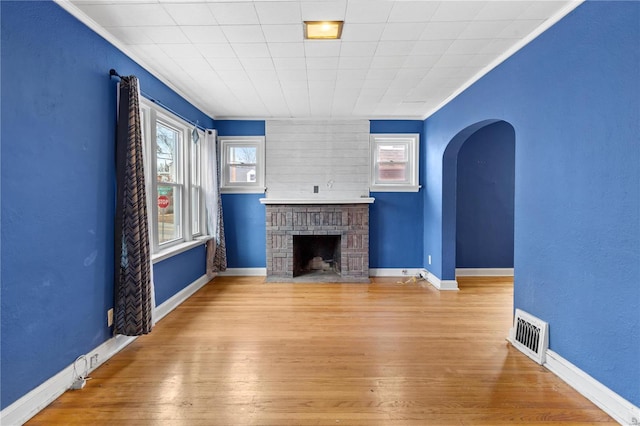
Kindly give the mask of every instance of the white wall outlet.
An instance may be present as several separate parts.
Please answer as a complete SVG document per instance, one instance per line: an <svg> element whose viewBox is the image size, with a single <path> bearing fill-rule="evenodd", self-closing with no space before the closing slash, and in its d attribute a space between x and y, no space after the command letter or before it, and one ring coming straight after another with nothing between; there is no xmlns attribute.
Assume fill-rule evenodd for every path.
<svg viewBox="0 0 640 426"><path fill-rule="evenodd" d="M409 272L405 269L402 270L402 275L407 275L408 273Z"/></svg>
<svg viewBox="0 0 640 426"><path fill-rule="evenodd" d="M113 308L112 308L107 311L107 323L108 327L111 327L113 324Z"/></svg>
<svg viewBox="0 0 640 426"><path fill-rule="evenodd" d="M95 354L91 356L90 361L90 368L92 369L96 367L98 363L99 357L99 355L97 354Z"/></svg>
<svg viewBox="0 0 640 426"><path fill-rule="evenodd" d="M428 264L430 265L432 264L432 260L431 255L428 255Z"/></svg>

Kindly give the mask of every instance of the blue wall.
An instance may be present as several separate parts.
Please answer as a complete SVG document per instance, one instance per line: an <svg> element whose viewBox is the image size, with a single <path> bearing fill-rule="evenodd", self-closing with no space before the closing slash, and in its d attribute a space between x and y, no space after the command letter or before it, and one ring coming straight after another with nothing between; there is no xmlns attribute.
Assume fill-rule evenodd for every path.
<svg viewBox="0 0 640 426"><path fill-rule="evenodd" d="M457 163L456 214L456 268L513 268L514 220L515 138L514 129L508 123L501 121L486 126L476 132L464 142L458 153Z"/></svg>
<svg viewBox="0 0 640 426"><path fill-rule="evenodd" d="M501 118L514 126L516 138L515 224L514 266L515 270L514 305L550 322L550 348L635 405L640 405L640 363L638 359L640 320L637 309L640 298L640 200L639 182L640 86L640 2L586 2L558 23L426 120L426 150L427 172L425 198L425 253L444 254L447 242L443 238L443 168L446 146L461 132L476 124ZM441 257L431 270L441 278L449 279L451 259Z"/></svg>
<svg viewBox="0 0 640 426"><path fill-rule="evenodd" d="M266 195L260 192L259 194L223 194L222 198L226 245L227 249L227 260L229 268L266 268L266 214L265 207L258 200ZM265 136L265 120L216 120L215 125L219 136Z"/></svg>
<svg viewBox="0 0 640 426"><path fill-rule="evenodd" d="M375 202L370 205L370 253L369 264L371 268L420 268L423 264L423 223L422 219L423 213L422 196L421 192L372 192L371 196L375 198ZM418 120L370 120L370 133L420 133L420 153L424 151L423 122ZM419 183L423 185L424 177L423 162L420 160Z"/></svg>
<svg viewBox="0 0 640 426"><path fill-rule="evenodd" d="M372 194L376 199L370 210L370 268L401 268L412 267L419 268L423 264L422 243L422 197L420 193L401 193L377 192ZM266 244L265 207L258 202L265 194L222 194L228 261L228 268L245 268L266 267ZM216 120L215 125L220 136L263 136L265 132L265 122L246 120ZM423 122L418 120L372 120L370 126L371 133L420 133L421 151L424 145L423 130ZM424 174L421 166L419 180L423 182Z"/></svg>
<svg viewBox="0 0 640 426"><path fill-rule="evenodd" d="M123 54L52 2L15 2L1 1L1 83L2 99L1 160L2 228L1 313L1 407L4 408L73 362L76 357L96 347L112 336L106 324L106 311L113 306L113 234L115 168L114 161L116 82L108 77L109 68L114 68L123 75L135 74L139 77L142 90L180 114L213 128L213 120L182 99ZM189 283L178 281L204 275L204 265L183 276L176 265L182 265L186 258L203 259L201 247L175 258L166 260L155 266L158 299L163 300ZM176 271L173 276L163 274L163 269ZM196 268L190 261L188 268Z"/></svg>
<svg viewBox="0 0 640 426"><path fill-rule="evenodd" d="M190 250L171 257L155 264L153 268L156 303L157 307L191 283L202 277L206 272L206 250L204 244Z"/></svg>

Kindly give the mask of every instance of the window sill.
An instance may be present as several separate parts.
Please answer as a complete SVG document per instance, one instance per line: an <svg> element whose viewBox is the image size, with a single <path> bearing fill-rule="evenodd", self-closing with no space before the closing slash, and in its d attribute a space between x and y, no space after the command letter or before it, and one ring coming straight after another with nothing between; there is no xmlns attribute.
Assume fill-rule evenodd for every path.
<svg viewBox="0 0 640 426"><path fill-rule="evenodd" d="M372 185L370 188L370 192L419 192L421 185L414 186L412 185L392 186L394 185Z"/></svg>
<svg viewBox="0 0 640 426"><path fill-rule="evenodd" d="M219 191L223 194L264 194L267 188L263 187L221 187Z"/></svg>
<svg viewBox="0 0 640 426"><path fill-rule="evenodd" d="M152 255L151 258L153 264L157 263L189 250L200 245L204 245L210 238L209 236L202 236L198 237L194 240L177 244L162 250Z"/></svg>

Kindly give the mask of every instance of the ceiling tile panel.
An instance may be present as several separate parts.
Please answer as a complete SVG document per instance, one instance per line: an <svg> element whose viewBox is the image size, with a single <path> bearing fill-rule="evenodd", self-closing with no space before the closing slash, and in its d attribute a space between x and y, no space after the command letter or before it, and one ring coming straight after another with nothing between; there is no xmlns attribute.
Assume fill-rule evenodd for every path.
<svg viewBox="0 0 640 426"><path fill-rule="evenodd" d="M227 40L221 28L222 27L212 25L204 26L199 25L197 26L181 26L182 31L191 43L199 44L200 43L222 43L227 42Z"/></svg>
<svg viewBox="0 0 640 426"><path fill-rule="evenodd" d="M201 44L193 44L203 57L210 58L235 58L236 54L229 43L205 43Z"/></svg>
<svg viewBox="0 0 640 426"><path fill-rule="evenodd" d="M211 64L214 69L229 70L239 70L243 69L243 65L237 58L233 57L234 58L207 58L207 61Z"/></svg>
<svg viewBox="0 0 640 426"><path fill-rule="evenodd" d="M416 42L414 47L411 52L411 55L442 55L447 51L453 40L424 40Z"/></svg>
<svg viewBox="0 0 640 426"><path fill-rule="evenodd" d="M311 57L307 58L306 62L308 71L310 69L330 69L334 70L338 68L339 57Z"/></svg>
<svg viewBox="0 0 640 426"><path fill-rule="evenodd" d="M440 59L443 55L410 55L404 60L403 67L410 68L429 68L435 65Z"/></svg>
<svg viewBox="0 0 640 426"><path fill-rule="evenodd" d="M345 21L349 23L386 23L394 3L393 1L352 0L348 2Z"/></svg>
<svg viewBox="0 0 640 426"><path fill-rule="evenodd" d="M303 30L301 22L300 24L274 25L262 25L262 31L267 42L303 42Z"/></svg>
<svg viewBox="0 0 640 426"><path fill-rule="evenodd" d="M273 63L277 69L299 69L306 70L306 62L304 58L273 58Z"/></svg>
<svg viewBox="0 0 640 426"><path fill-rule="evenodd" d="M266 58L271 57L266 43L231 43L231 45L236 54L240 58L249 58L264 57Z"/></svg>
<svg viewBox="0 0 640 426"><path fill-rule="evenodd" d="M285 43L273 42L267 44L272 57L275 58L291 57L298 58L303 58L305 53L304 50L304 46L302 42L292 43Z"/></svg>
<svg viewBox="0 0 640 426"><path fill-rule="evenodd" d="M411 53L416 45L417 42L411 41L380 41L376 50L375 55L378 56L405 56Z"/></svg>
<svg viewBox="0 0 640 426"><path fill-rule="evenodd" d="M339 69L337 73L337 81L355 81L364 80L368 73L368 69Z"/></svg>
<svg viewBox="0 0 640 426"><path fill-rule="evenodd" d="M219 25L232 25L236 24L241 25L259 24L258 18L253 2L225 2L223 3L212 3L208 4L214 18Z"/></svg>
<svg viewBox="0 0 640 426"><path fill-rule="evenodd" d="M178 26L156 26L152 27L145 27L143 30L147 37L157 44L190 44L190 41Z"/></svg>
<svg viewBox="0 0 640 426"><path fill-rule="evenodd" d="M261 25L225 25L220 27L227 39L231 43L257 43L265 41L262 30Z"/></svg>
<svg viewBox="0 0 640 426"><path fill-rule="evenodd" d="M478 21L470 22L462 33L457 37L460 39L481 39L500 38L500 34L510 25L510 21L504 20L500 20L496 21Z"/></svg>
<svg viewBox="0 0 640 426"><path fill-rule="evenodd" d="M447 50L447 54L453 55L468 54L473 54L478 52L487 47L492 41L491 39L478 39L474 40L457 40L453 41Z"/></svg>
<svg viewBox="0 0 640 426"><path fill-rule="evenodd" d="M355 24L356 23L347 25L343 28L342 39L347 42L358 41L379 41L385 28L385 24L381 23L369 23Z"/></svg>
<svg viewBox="0 0 640 426"><path fill-rule="evenodd" d="M194 45L190 44L162 44L161 48L169 57L173 58L198 57L202 56L200 52Z"/></svg>
<svg viewBox="0 0 640 426"><path fill-rule="evenodd" d="M477 16L480 11L488 2L484 1L442 1L439 5L431 20L435 22L439 21L443 21L447 22L452 21L471 21Z"/></svg>
<svg viewBox="0 0 640 426"><path fill-rule="evenodd" d="M371 57L374 55L377 48L377 42L348 42L344 41L341 43L340 56L343 57Z"/></svg>
<svg viewBox="0 0 640 426"><path fill-rule="evenodd" d="M164 4L163 6L175 22L177 24L181 26L202 25L213 25L217 23L211 12L211 11L207 5L203 3L177 3L175 4Z"/></svg>
<svg viewBox="0 0 640 426"><path fill-rule="evenodd" d="M335 20L345 20L347 0L343 0L341 1L305 1L301 2L302 12L302 19L306 21Z"/></svg>
<svg viewBox="0 0 640 426"><path fill-rule="evenodd" d="M323 69L307 69L307 76L310 82L321 81L335 81L337 77L337 70Z"/></svg>
<svg viewBox="0 0 640 426"><path fill-rule="evenodd" d="M350 56L341 56L344 52L344 43L341 49L341 55L338 66L341 69L368 69L372 61L371 56L364 56L360 57Z"/></svg>
<svg viewBox="0 0 640 426"><path fill-rule="evenodd" d="M299 2L283 2L278 1L274 2L256 2L255 5L259 20L261 24L297 24L301 22L301 8Z"/></svg>
<svg viewBox="0 0 640 426"><path fill-rule="evenodd" d="M387 68L398 69L402 67L404 60L403 58L396 56L375 56L372 60L369 68L372 69Z"/></svg>
<svg viewBox="0 0 640 426"><path fill-rule="evenodd" d="M388 22L428 22L432 20L432 17L438 8L441 2L433 1L395 1L389 16Z"/></svg>
<svg viewBox="0 0 640 426"><path fill-rule="evenodd" d="M305 50L305 57L316 57L320 56L325 57L340 56L340 41L336 40L308 40L304 42Z"/></svg>
<svg viewBox="0 0 640 426"><path fill-rule="evenodd" d="M468 25L470 21L463 21L459 22L430 22L426 24L419 40L441 40L456 39L465 29Z"/></svg>
<svg viewBox="0 0 640 426"><path fill-rule="evenodd" d="M535 2L533 1L526 1L520 0L518 1L490 1L486 3L482 9L481 8L475 17L476 20L511 20L516 19Z"/></svg>
<svg viewBox="0 0 640 426"><path fill-rule="evenodd" d="M423 32L425 27L423 23L389 23L385 25L384 30L380 38L382 40L418 40Z"/></svg>
<svg viewBox="0 0 640 426"><path fill-rule="evenodd" d="M275 68L272 59L269 57L241 57L240 61L246 70L252 69L266 71L264 72L273 71L275 74Z"/></svg>

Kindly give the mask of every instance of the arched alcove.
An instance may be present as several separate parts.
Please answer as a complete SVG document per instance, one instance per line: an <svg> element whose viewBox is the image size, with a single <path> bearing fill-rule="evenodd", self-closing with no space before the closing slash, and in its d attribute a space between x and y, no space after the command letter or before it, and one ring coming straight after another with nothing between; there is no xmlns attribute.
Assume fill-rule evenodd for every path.
<svg viewBox="0 0 640 426"><path fill-rule="evenodd" d="M502 123L507 125L512 137L513 143L515 143L515 131L511 125L503 120L493 119L489 119L471 125L462 130L452 138L444 152L443 159L443 196L442 249L443 258L442 265L442 278L446 280L451 280L455 279L456 260L456 236L457 214L457 194L458 160L459 152L463 145L479 131L497 123Z"/></svg>

